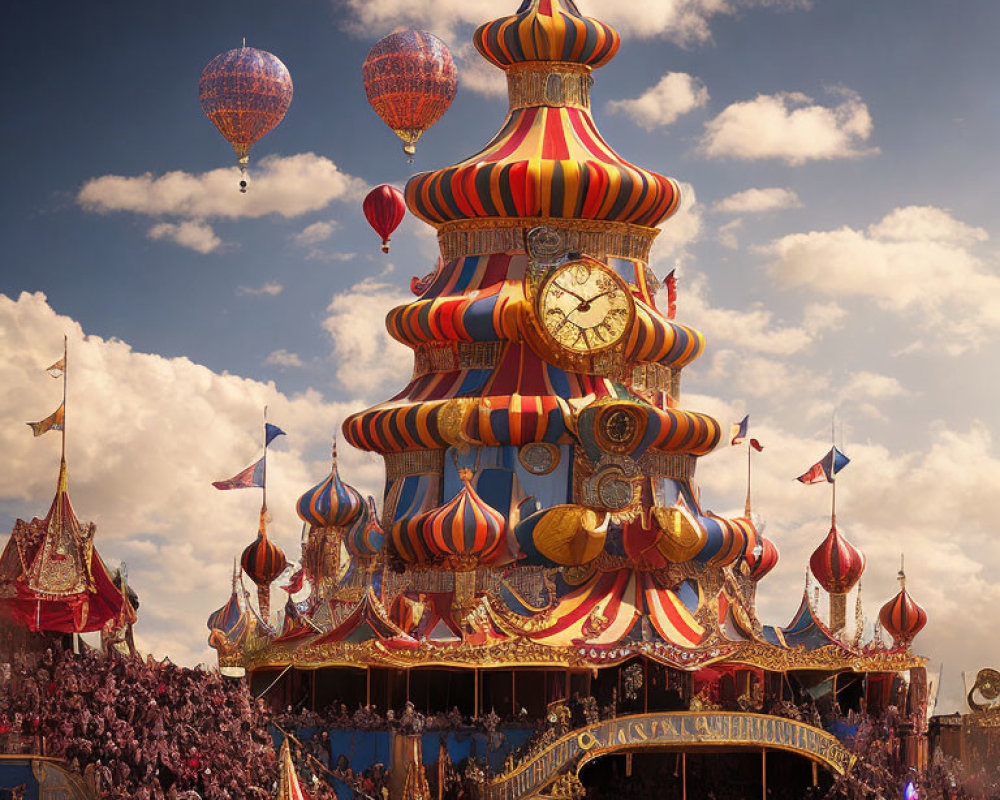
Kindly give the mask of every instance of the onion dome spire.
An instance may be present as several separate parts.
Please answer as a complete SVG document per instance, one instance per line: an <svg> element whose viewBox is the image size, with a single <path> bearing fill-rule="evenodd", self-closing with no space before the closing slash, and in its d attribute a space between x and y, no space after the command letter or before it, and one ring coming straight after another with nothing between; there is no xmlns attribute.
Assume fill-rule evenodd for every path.
<svg viewBox="0 0 1000 800"><path fill-rule="evenodd" d="M463 485L458 494L446 505L428 512L424 518L423 533L426 544L432 553L445 559L454 569L467 570L480 563L486 562L495 555L501 544L506 524L503 515L485 502L477 493L471 483L473 475L472 470L460 469L459 476Z"/></svg>
<svg viewBox="0 0 1000 800"><path fill-rule="evenodd" d="M337 464L337 444L335 438L332 447L332 472L321 482L307 491L299 499L296 507L299 518L316 528L342 527L350 525L358 518L364 503L360 493L340 479Z"/></svg>
<svg viewBox="0 0 1000 800"><path fill-rule="evenodd" d="M839 532L834 523L823 543L814 551L810 559L810 566L812 573L825 590L831 594L847 594L857 583L865 569L866 561L864 554L852 545Z"/></svg>
<svg viewBox="0 0 1000 800"><path fill-rule="evenodd" d="M352 556L363 558L371 558L378 554L382 549L385 539L385 534L379 522L374 499L370 495L361 510L360 514L347 533L345 539L345 546Z"/></svg>
<svg viewBox="0 0 1000 800"><path fill-rule="evenodd" d="M755 581L759 581L764 577L777 565L779 558L779 553L776 546L771 540L761 536L759 545L749 552L747 559L750 569L750 578Z"/></svg>
<svg viewBox="0 0 1000 800"><path fill-rule="evenodd" d="M514 15L500 18L479 27L473 35L474 44L482 56L498 67L506 69L521 63L543 61L581 64L593 68L598 68L609 62L616 54L620 45L620 36L613 28L602 22L582 15L573 0L525 0Z"/></svg>
<svg viewBox="0 0 1000 800"><path fill-rule="evenodd" d="M266 528L267 507L262 505L257 540L244 549L241 558L241 566L251 580L258 588L258 603L262 619L267 623L270 607L270 584L283 572L287 565L287 560L282 550L268 539Z"/></svg>
<svg viewBox="0 0 1000 800"><path fill-rule="evenodd" d="M406 189L407 204L414 214L445 233L476 220L477 230L527 228L561 222L567 228L588 220L620 224L615 233L651 243L657 225L679 209L680 189L674 180L634 165L617 154L602 138L590 112L591 71L613 58L621 40L612 27L581 15L573 0L525 0L515 15L484 24L472 37L482 56L506 72L510 112L501 130L483 150L457 164L411 177ZM634 230L628 224L650 230Z"/></svg>
<svg viewBox="0 0 1000 800"><path fill-rule="evenodd" d="M879 617L882 627L892 635L895 645L907 645L927 623L927 614L909 595L905 587L906 576L901 561L901 567L897 576L900 585L900 589L896 596L884 605L880 610Z"/></svg>

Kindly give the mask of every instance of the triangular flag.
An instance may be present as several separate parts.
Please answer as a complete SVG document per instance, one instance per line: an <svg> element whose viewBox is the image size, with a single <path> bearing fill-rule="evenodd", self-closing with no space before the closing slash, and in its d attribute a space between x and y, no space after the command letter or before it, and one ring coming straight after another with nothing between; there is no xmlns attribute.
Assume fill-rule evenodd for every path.
<svg viewBox="0 0 1000 800"><path fill-rule="evenodd" d="M43 420L36 422L30 422L26 423L32 430L34 436L38 437L51 430L55 430L62 431L64 427L64 405L60 405L57 410Z"/></svg>
<svg viewBox="0 0 1000 800"><path fill-rule="evenodd" d="M259 487L263 487L265 456L261 459L248 467L233 477L227 480L214 482L212 484L216 489L225 490Z"/></svg>

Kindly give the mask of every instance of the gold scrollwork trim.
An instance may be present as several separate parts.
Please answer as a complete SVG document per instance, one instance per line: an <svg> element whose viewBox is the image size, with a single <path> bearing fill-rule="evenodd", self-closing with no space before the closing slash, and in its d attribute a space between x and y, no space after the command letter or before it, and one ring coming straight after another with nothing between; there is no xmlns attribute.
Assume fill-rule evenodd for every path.
<svg viewBox="0 0 1000 800"><path fill-rule="evenodd" d="M552 62L529 62L507 70L508 94L511 110L532 106L562 107L567 106L588 110L590 106L590 89L593 83L589 67L579 64Z"/></svg>
<svg viewBox="0 0 1000 800"><path fill-rule="evenodd" d="M444 450L411 450L407 451L384 453L387 480L391 481L405 476L425 474L439 474L443 473L444 455Z"/></svg>
<svg viewBox="0 0 1000 800"><path fill-rule="evenodd" d="M548 218L491 218L474 220L461 220L440 225L438 236L443 259L447 262L461 257L506 252L525 252L525 233L533 228L546 226L557 229L565 236L566 249L600 260L615 257L647 262L653 241L659 233L659 229L618 222Z"/></svg>

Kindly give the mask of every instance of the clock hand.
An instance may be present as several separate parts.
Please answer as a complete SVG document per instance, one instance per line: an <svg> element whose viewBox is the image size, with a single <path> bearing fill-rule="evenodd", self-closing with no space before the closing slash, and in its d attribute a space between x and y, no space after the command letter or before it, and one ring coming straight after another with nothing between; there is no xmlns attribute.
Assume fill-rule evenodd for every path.
<svg viewBox="0 0 1000 800"><path fill-rule="evenodd" d="M586 302L583 297L569 289L564 286L557 281L553 281L553 286L557 287L563 291L581 301L581 303Z"/></svg>

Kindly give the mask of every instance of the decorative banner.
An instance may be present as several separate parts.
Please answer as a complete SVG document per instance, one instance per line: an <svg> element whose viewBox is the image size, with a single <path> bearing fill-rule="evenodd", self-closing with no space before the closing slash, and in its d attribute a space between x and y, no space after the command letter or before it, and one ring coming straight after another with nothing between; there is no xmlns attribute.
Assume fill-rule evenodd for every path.
<svg viewBox="0 0 1000 800"><path fill-rule="evenodd" d="M729 712L676 712L628 716L592 725L564 736L510 773L501 776L486 787L486 800L514 800L534 796L569 767L578 774L583 765L599 757L621 751L632 751L643 748L658 749L669 747L680 751L711 749L771 748L793 752L821 763L836 775L843 775L853 766L854 758L838 739L823 730L794 720L765 715Z"/></svg>

